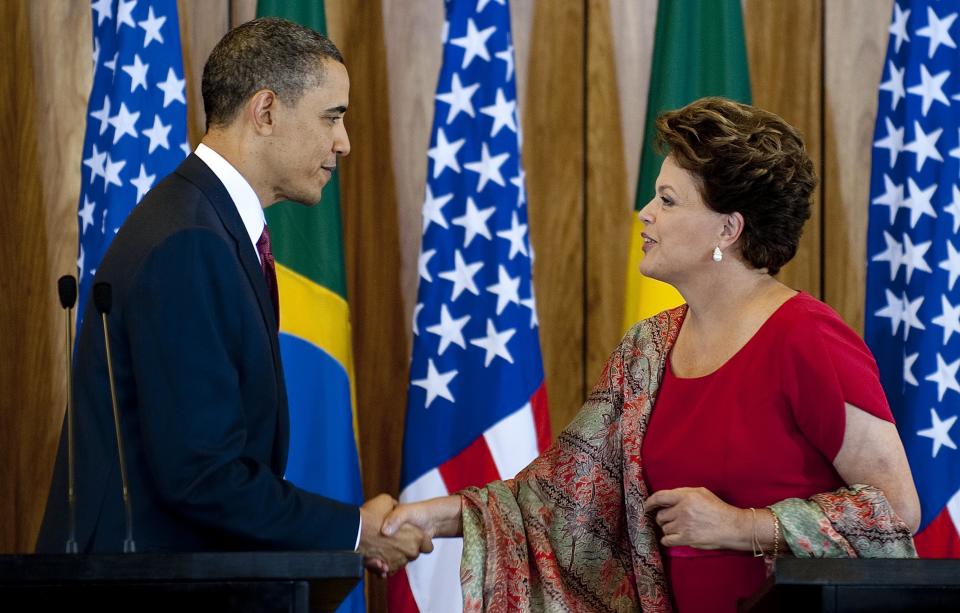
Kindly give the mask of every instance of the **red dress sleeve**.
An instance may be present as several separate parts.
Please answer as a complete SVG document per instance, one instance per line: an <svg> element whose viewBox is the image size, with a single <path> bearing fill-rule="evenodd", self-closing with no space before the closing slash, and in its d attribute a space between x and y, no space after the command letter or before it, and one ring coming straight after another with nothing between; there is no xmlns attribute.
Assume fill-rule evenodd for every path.
<svg viewBox="0 0 960 613"><path fill-rule="evenodd" d="M875 359L862 339L828 306L811 297L804 295L800 305L784 323L791 327L785 333L784 370L783 374L784 392L797 425L810 442L832 461L841 447L845 430L845 402L889 422L894 420L879 379L879 374Z"/></svg>

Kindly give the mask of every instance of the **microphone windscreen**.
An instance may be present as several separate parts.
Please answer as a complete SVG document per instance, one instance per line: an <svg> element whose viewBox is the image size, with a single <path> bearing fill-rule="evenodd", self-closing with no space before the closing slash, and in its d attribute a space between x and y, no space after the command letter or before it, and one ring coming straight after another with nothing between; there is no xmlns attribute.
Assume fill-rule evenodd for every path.
<svg viewBox="0 0 960 613"><path fill-rule="evenodd" d="M105 282L99 282L94 285L93 290L93 297L95 306L100 314L109 314L112 306L112 288L110 284Z"/></svg>
<svg viewBox="0 0 960 613"><path fill-rule="evenodd" d="M74 307L77 297L77 283L76 278L72 275L64 275L58 279L58 292L61 305L64 309L68 309Z"/></svg>

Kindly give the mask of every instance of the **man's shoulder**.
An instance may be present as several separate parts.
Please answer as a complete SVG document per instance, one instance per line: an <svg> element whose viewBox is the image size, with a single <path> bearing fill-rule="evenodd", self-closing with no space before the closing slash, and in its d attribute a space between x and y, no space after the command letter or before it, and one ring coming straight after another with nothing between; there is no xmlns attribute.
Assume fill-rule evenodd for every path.
<svg viewBox="0 0 960 613"><path fill-rule="evenodd" d="M231 244L230 235L208 194L200 185L181 174L178 169L159 182L132 211L118 231L101 263L101 270L110 272L112 277L131 277L151 254L166 245L174 238L185 234L205 236L210 240Z"/></svg>
<svg viewBox="0 0 960 613"><path fill-rule="evenodd" d="M203 227L219 232L224 232L223 224L213 204L209 189L216 189L215 185L205 185L194 176L183 172L181 166L157 184L136 207L126 221L120 232L146 234L160 238L187 228Z"/></svg>

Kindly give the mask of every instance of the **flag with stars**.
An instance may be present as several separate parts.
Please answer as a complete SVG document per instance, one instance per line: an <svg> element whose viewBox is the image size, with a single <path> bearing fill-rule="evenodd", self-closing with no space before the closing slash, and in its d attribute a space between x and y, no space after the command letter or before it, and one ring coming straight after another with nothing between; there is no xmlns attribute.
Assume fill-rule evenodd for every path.
<svg viewBox="0 0 960 613"><path fill-rule="evenodd" d="M509 8L505 0L447 0L443 42L443 62L438 82L423 208L418 297L413 316L414 337L404 443L400 501L407 502L445 495L467 487L512 477L551 442L532 277L533 256L528 231L528 214L520 152L520 131ZM433 554L422 556L391 579L390 611L458 611L462 606L459 575L461 539L437 539Z"/></svg>
<svg viewBox="0 0 960 613"><path fill-rule="evenodd" d="M96 0L92 2L93 50L93 84L88 104L87 124L83 148L78 228L79 232L78 277L80 286L77 325L79 329L85 304L98 264L120 226L134 207L155 184L175 169L190 151L187 141L185 85L176 0Z"/></svg>
<svg viewBox="0 0 960 613"><path fill-rule="evenodd" d="M955 427L960 413L960 285L956 284L960 273L960 51L956 43L959 32L957 3L896 0L879 96L873 151L869 215L865 339L877 358L882 378L908 457L921 502L922 520L915 544L922 557L960 557L960 427Z"/></svg>

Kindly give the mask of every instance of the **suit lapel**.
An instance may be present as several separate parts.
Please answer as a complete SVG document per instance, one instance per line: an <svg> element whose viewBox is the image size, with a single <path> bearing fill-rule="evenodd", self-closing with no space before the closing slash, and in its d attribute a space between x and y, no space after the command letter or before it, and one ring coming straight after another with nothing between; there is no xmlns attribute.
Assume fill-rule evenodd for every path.
<svg viewBox="0 0 960 613"><path fill-rule="evenodd" d="M199 187L207 197L227 231L235 242L239 259L254 292L260 309L264 325L268 332L278 388L279 401L281 409L278 413L278 436L281 444L275 445L273 462L281 473L286 461L289 436L289 417L287 409L287 398L279 348L278 333L274 308L259 261L258 257L234 202L222 183L208 166L194 154L190 154L178 168L176 172Z"/></svg>

